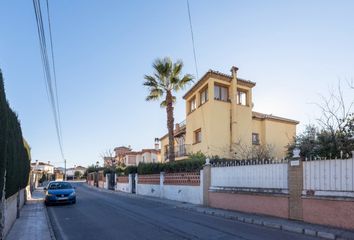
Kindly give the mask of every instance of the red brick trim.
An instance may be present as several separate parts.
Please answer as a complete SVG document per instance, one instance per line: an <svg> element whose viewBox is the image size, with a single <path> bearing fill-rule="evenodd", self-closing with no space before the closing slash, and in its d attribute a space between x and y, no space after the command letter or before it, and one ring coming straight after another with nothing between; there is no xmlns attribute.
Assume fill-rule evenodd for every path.
<svg viewBox="0 0 354 240"><path fill-rule="evenodd" d="M182 185L199 186L200 184L200 172L184 172L182 173L171 173L165 174L164 181L164 185Z"/></svg>
<svg viewBox="0 0 354 240"><path fill-rule="evenodd" d="M129 183L129 177L127 176L118 176L117 178L117 182L120 183Z"/></svg>
<svg viewBox="0 0 354 240"><path fill-rule="evenodd" d="M149 175L138 175L138 184L155 184L159 185L160 183L160 174L151 174Z"/></svg>

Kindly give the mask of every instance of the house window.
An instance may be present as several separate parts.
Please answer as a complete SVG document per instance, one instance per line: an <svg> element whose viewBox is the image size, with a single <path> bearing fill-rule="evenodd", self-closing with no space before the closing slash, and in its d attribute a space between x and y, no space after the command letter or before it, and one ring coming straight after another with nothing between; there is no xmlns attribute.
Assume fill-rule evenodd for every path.
<svg viewBox="0 0 354 240"><path fill-rule="evenodd" d="M255 145L259 145L260 144L259 139L259 134L257 133L252 133L252 144Z"/></svg>
<svg viewBox="0 0 354 240"><path fill-rule="evenodd" d="M200 143L202 140L202 134L201 129L199 129L195 131L194 134L194 143Z"/></svg>
<svg viewBox="0 0 354 240"><path fill-rule="evenodd" d="M238 90L237 91L237 104L246 106L247 104L247 93L246 91Z"/></svg>
<svg viewBox="0 0 354 240"><path fill-rule="evenodd" d="M200 93L200 105L204 104L208 99L208 88L203 89Z"/></svg>
<svg viewBox="0 0 354 240"><path fill-rule="evenodd" d="M223 86L218 85L214 85L214 99L224 101L228 101L228 88Z"/></svg>
<svg viewBox="0 0 354 240"><path fill-rule="evenodd" d="M190 112L193 112L196 108L196 99L194 96L189 102Z"/></svg>

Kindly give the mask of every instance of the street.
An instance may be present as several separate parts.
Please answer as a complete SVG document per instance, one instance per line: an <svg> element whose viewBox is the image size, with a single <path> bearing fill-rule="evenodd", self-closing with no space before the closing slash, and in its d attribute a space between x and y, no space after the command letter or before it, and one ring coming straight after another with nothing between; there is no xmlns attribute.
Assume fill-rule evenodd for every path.
<svg viewBox="0 0 354 240"><path fill-rule="evenodd" d="M171 205L147 199L134 198L120 194L114 194L102 192L90 188L81 183L75 185L77 189L77 201L76 205L68 205L52 206L48 207L48 212L53 228L57 240L82 239L182 239L281 239L317 239L307 236L278 230L255 225L248 224L177 208Z"/></svg>

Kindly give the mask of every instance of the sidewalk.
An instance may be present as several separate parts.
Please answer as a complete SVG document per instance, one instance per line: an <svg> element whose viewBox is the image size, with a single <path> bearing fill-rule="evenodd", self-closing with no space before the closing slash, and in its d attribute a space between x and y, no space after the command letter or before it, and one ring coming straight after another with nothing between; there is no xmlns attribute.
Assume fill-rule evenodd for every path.
<svg viewBox="0 0 354 240"><path fill-rule="evenodd" d="M254 224L266 227L308 235L317 237L325 239L348 240L354 240L354 231L345 230L336 228L319 225L279 218L267 216L233 211L211 208L206 207L189 203L185 203L171 200L152 197L132 194L122 192L118 192L90 186L86 184L82 184L89 188L104 192L121 195L127 196L133 198L149 199L150 200L160 202L165 204L172 205L177 208L185 209L189 211L193 211L205 214L212 215L250 224Z"/></svg>
<svg viewBox="0 0 354 240"><path fill-rule="evenodd" d="M44 193L42 189L36 189L32 194L32 198L28 200L21 210L20 213L20 218L15 221L15 223L6 238L6 240L34 240L32 239L41 240L46 240L55 239L52 233L50 226L49 220L47 215L47 211L43 203L44 197Z"/></svg>

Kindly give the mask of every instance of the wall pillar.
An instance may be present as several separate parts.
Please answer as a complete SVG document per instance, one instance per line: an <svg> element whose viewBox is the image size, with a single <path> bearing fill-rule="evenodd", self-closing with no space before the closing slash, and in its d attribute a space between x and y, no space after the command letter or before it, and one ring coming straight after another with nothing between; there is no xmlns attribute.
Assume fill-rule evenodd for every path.
<svg viewBox="0 0 354 240"><path fill-rule="evenodd" d="M139 194L138 191L138 183L139 185L138 178L138 173L137 173L132 176L135 176L135 194L139 195L137 194ZM133 192L133 189L132 190Z"/></svg>
<svg viewBox="0 0 354 240"><path fill-rule="evenodd" d="M288 177L289 199L289 219L299 220L303 220L303 212L302 201L303 179L303 165L302 161L299 157L298 159L294 159L289 161L288 170Z"/></svg>
<svg viewBox="0 0 354 240"><path fill-rule="evenodd" d="M130 174L128 176L128 191L129 193L133 193L133 185L132 187L133 181L133 176L134 175Z"/></svg>
<svg viewBox="0 0 354 240"><path fill-rule="evenodd" d="M208 160L210 159L207 159L207 163L204 165L202 173L203 173L202 182L201 184L203 193L203 205L205 206L209 206L209 189L211 185L211 166Z"/></svg>
<svg viewBox="0 0 354 240"><path fill-rule="evenodd" d="M164 198L164 174L165 174L164 172L160 172L160 198Z"/></svg>

